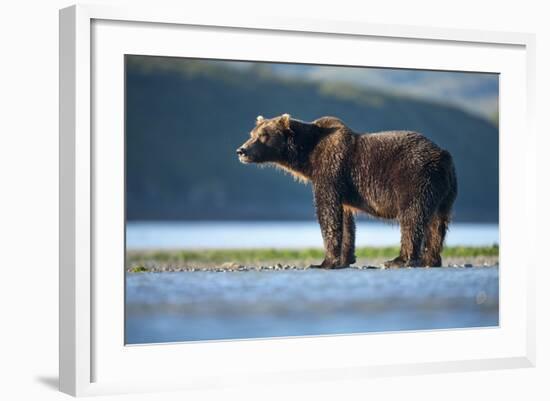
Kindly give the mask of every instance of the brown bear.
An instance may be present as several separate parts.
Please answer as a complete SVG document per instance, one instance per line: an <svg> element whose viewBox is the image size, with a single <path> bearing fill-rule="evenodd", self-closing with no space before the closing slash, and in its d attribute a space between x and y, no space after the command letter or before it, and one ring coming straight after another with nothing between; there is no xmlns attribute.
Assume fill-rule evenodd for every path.
<svg viewBox="0 0 550 401"><path fill-rule="evenodd" d="M270 163L291 173L297 179L311 182L318 220L321 228L325 251L325 258L321 265L312 267L331 268L347 267L355 262L355 232L354 213L361 211L378 218L399 221L401 232L401 246L399 256L385 263L385 267L441 266L441 252L445 236L450 221L451 210L457 194L457 181L452 158L450 154L419 133L408 131L394 131L360 134L355 133L336 117L322 117L310 123L291 118L288 114L269 119L259 116L248 140L236 150L241 163Z"/></svg>

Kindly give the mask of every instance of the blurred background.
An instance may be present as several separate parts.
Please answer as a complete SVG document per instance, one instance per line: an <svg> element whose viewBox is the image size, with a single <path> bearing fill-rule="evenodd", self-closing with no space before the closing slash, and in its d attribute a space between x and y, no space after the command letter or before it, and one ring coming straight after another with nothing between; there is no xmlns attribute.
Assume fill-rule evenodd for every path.
<svg viewBox="0 0 550 401"><path fill-rule="evenodd" d="M498 74L473 73L205 60L127 55L126 60L126 176L127 244L128 248L190 248L322 246L319 228L316 223L310 186L297 183L289 176L275 169L239 164L234 150L246 140L258 114L268 118L288 112L295 118L308 121L327 115L339 117L356 132L371 132L383 130L414 130L424 134L453 155L458 175L459 192L448 242L455 245L483 245L498 244L498 147ZM376 222L359 221L358 245L393 245L399 242L398 227Z"/></svg>

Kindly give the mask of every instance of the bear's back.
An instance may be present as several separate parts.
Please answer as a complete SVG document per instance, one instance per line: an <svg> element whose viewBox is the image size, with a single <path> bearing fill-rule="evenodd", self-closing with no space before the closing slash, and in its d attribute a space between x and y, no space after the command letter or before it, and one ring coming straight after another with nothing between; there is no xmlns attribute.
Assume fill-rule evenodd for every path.
<svg viewBox="0 0 550 401"><path fill-rule="evenodd" d="M376 153L381 153L394 158L413 158L432 155L440 153L444 151L428 138L421 134L414 131L406 131L387 131L371 133L366 133L359 135L358 146L358 151L371 154Z"/></svg>

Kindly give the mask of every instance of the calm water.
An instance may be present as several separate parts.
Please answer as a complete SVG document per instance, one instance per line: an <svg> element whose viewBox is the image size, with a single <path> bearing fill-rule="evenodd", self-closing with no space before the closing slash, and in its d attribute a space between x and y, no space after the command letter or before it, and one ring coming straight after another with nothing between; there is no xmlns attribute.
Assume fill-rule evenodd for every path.
<svg viewBox="0 0 550 401"><path fill-rule="evenodd" d="M126 240L128 249L165 248L257 248L266 247L281 248L322 247L321 233L318 225L315 221L307 222L149 222L128 222L127 227ZM499 243L499 235L498 224L482 224L456 223L451 226L446 241L447 245L461 245L470 246L491 245ZM370 221L360 221L357 225L357 231L356 242L357 246L383 246L399 244L399 226Z"/></svg>
<svg viewBox="0 0 550 401"><path fill-rule="evenodd" d="M127 274L126 293L126 340L128 344L289 336L302 336L377 332L388 331L498 326L499 322L498 268L494 267L464 268L375 270L347 269L332 271L314 269L283 271L151 273Z"/></svg>

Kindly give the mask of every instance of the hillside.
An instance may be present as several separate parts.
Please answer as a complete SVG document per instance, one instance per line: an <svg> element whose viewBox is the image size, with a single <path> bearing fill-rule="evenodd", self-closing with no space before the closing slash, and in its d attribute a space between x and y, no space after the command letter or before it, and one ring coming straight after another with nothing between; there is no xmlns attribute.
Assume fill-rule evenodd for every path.
<svg viewBox="0 0 550 401"><path fill-rule="evenodd" d="M214 63L157 57L128 56L126 68L127 108L126 122L127 148L127 216L129 220L207 219L312 219L314 215L310 187L299 184L278 170L239 164L234 151L246 138L258 114L269 117L285 113L307 121L326 115L337 116L358 132L400 129L415 130L424 134L451 152L455 159L459 183L459 194L455 211L456 221L498 221L498 128L490 122L453 107L366 89L343 83L320 83L276 76L260 65L252 70L240 70Z"/></svg>

